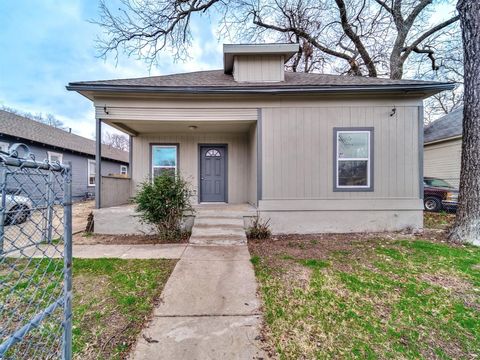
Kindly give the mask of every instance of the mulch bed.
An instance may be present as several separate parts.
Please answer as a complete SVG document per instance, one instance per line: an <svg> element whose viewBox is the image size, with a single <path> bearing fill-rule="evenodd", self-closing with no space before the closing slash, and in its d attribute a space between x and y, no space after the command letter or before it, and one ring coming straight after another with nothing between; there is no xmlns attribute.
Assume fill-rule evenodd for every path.
<svg viewBox="0 0 480 360"><path fill-rule="evenodd" d="M77 245L92 245L96 244L113 245L135 245L158 244L187 243L190 236L186 236L175 241L166 241L161 239L156 235L113 235L101 234L82 233L74 235L73 239L73 243Z"/></svg>

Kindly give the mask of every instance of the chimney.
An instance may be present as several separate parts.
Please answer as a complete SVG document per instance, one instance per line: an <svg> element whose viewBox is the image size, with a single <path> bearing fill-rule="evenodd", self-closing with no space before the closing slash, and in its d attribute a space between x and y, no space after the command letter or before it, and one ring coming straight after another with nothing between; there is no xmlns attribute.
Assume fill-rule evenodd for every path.
<svg viewBox="0 0 480 360"><path fill-rule="evenodd" d="M224 44L223 48L224 58L224 73L233 75L235 81L240 82L265 82L267 83L284 81L284 65L299 49L299 44Z"/></svg>

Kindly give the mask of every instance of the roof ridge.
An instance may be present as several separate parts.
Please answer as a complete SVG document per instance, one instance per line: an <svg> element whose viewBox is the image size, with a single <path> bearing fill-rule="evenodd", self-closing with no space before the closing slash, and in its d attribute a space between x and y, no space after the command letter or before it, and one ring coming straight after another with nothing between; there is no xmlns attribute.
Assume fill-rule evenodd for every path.
<svg viewBox="0 0 480 360"><path fill-rule="evenodd" d="M7 135L41 143L48 145L65 149L70 151L74 151L90 155L94 155L95 151L96 141L68 131L49 125L19 114L6 110L0 109L0 117L4 116L7 123L0 121L0 131ZM106 144L102 144L104 151L102 157L124 162L128 162L128 152L113 147ZM23 126L16 126L12 131L8 131L8 118L14 121L22 122ZM34 129L35 135L27 133L26 128ZM43 133L43 139L37 137ZM56 144L52 139L59 140ZM49 135L46 135L47 131Z"/></svg>
<svg viewBox="0 0 480 360"><path fill-rule="evenodd" d="M41 122L28 117L23 115L16 114L16 113L0 109L0 111L7 113L20 118L24 121L29 121L38 126L40 126L53 131L60 131L71 136L76 136L81 138L85 140L90 140L88 141L96 142L93 140L82 136L63 129L50 125Z"/></svg>
<svg viewBox="0 0 480 360"><path fill-rule="evenodd" d="M79 81L70 82L69 84L73 84L94 83L99 82L114 81L118 81L137 80L149 78L158 78L171 76L188 75L201 73L214 72L223 72L223 69L212 69L208 70L203 70L193 71L178 73L163 74L159 75L147 76L136 77L107 79Z"/></svg>

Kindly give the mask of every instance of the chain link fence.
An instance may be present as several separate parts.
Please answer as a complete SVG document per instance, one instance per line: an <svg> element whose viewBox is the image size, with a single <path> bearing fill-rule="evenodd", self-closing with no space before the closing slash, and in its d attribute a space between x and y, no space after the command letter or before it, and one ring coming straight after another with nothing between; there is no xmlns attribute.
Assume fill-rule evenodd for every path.
<svg viewBox="0 0 480 360"><path fill-rule="evenodd" d="M71 298L72 276L71 172L69 165L62 165L58 163L37 162L25 144L14 144L8 154L0 151L0 359L71 359Z"/></svg>

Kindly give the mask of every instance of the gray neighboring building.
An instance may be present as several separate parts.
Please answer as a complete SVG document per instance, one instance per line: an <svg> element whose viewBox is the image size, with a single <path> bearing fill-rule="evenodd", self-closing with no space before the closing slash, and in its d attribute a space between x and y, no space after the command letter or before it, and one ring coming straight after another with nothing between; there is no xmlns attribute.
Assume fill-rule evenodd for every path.
<svg viewBox="0 0 480 360"><path fill-rule="evenodd" d="M37 161L43 161L47 159L51 161L72 162L72 194L75 199L81 199L87 196L94 196L95 192L95 141L38 122L0 109L0 150L6 152L12 144L21 143L27 145ZM102 144L102 176L128 176L128 153Z"/></svg>
<svg viewBox="0 0 480 360"><path fill-rule="evenodd" d="M430 177L437 177L445 180L455 187L459 186L461 163L462 129L463 117L463 108L459 108L433 122L424 128L424 175Z"/></svg>

